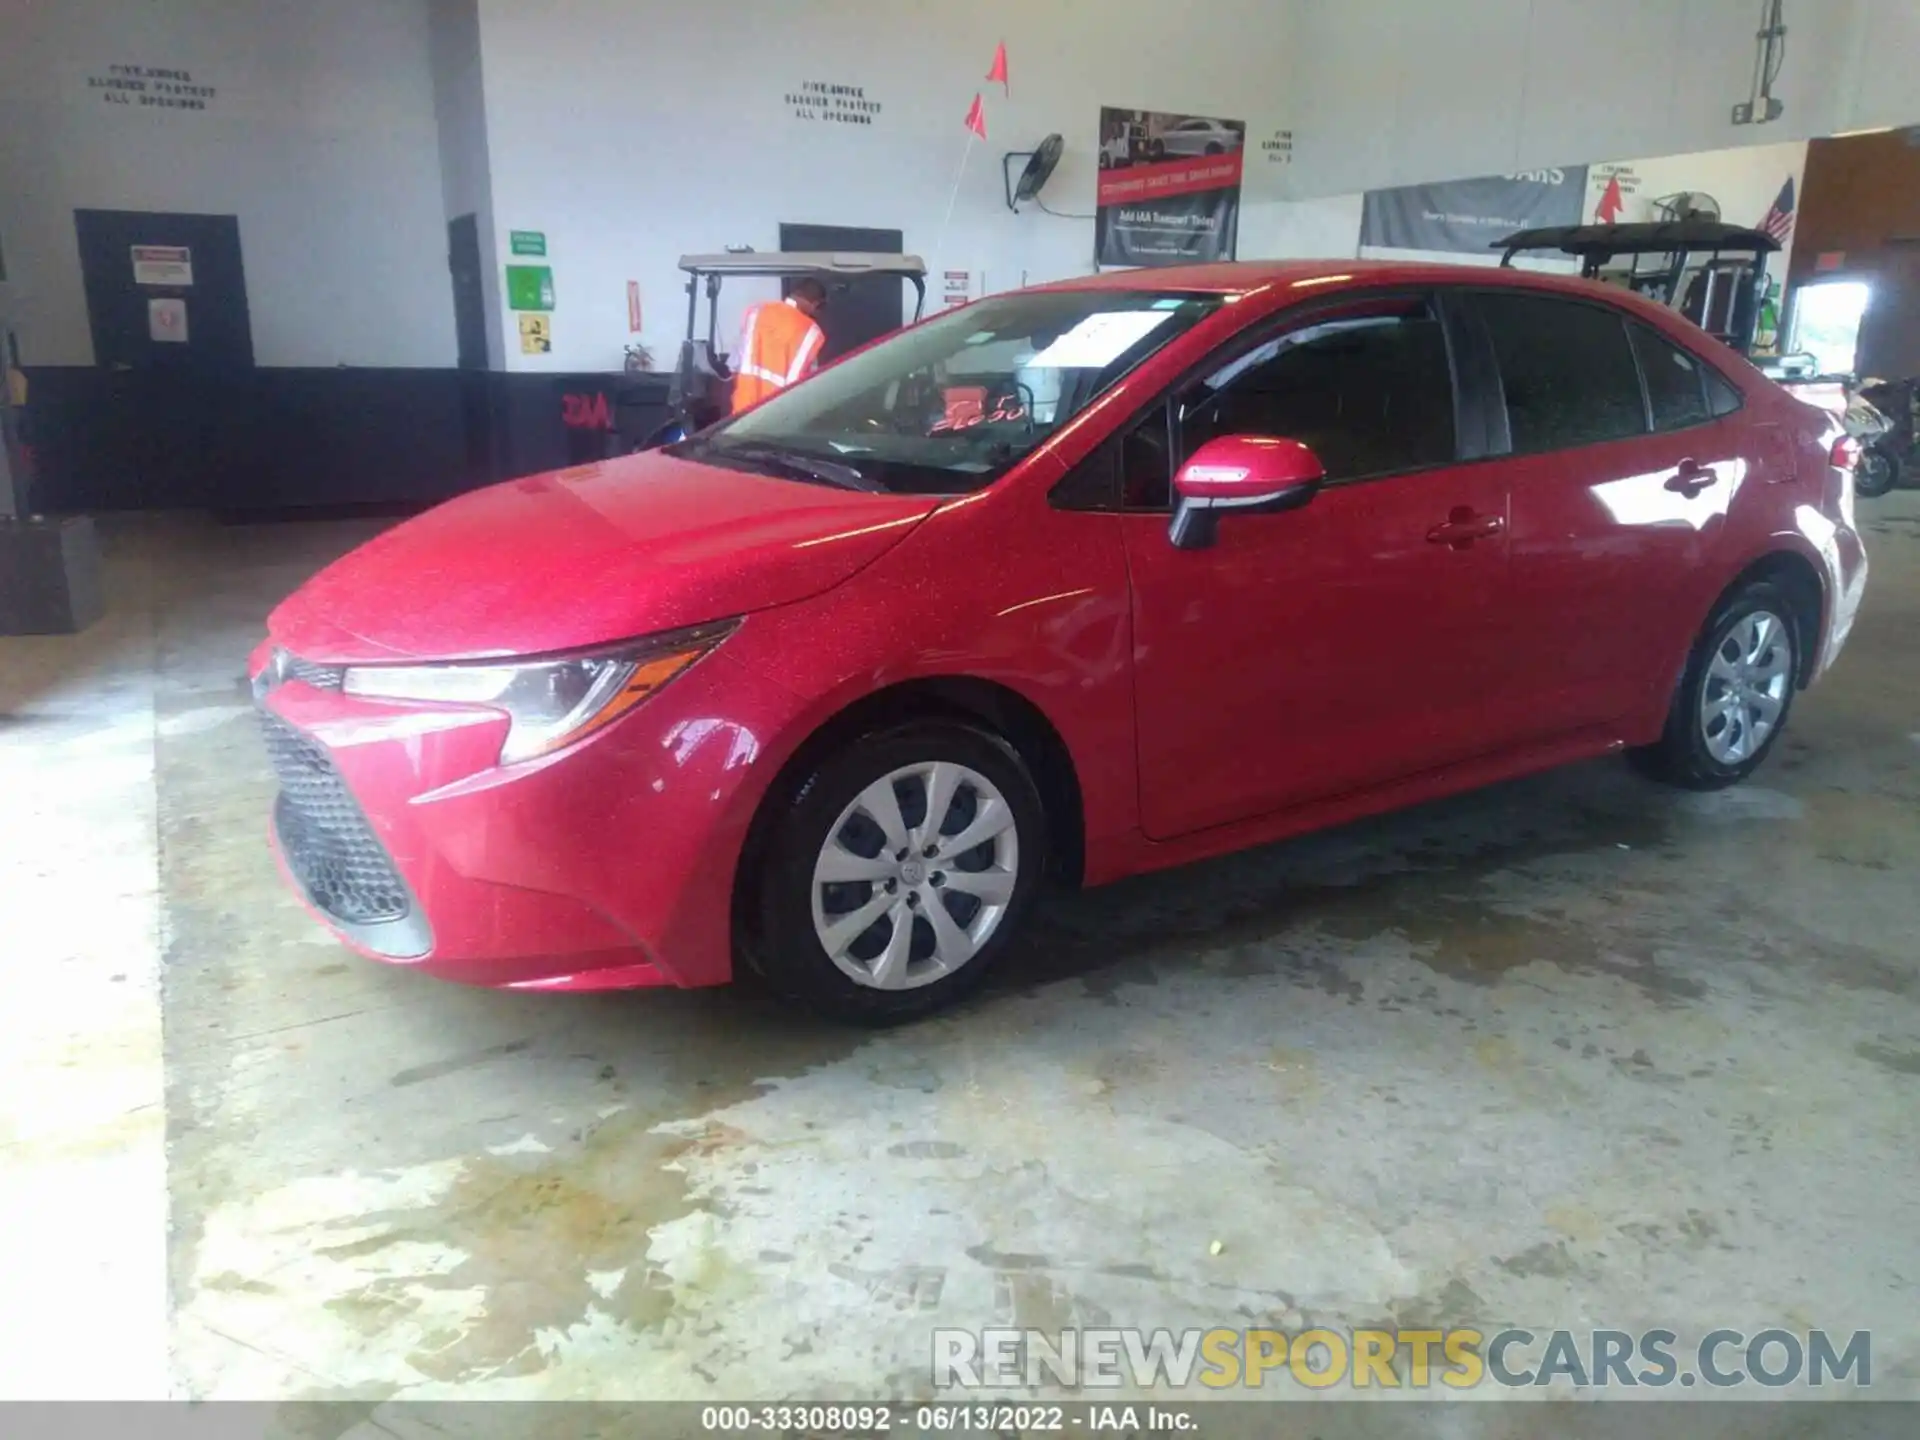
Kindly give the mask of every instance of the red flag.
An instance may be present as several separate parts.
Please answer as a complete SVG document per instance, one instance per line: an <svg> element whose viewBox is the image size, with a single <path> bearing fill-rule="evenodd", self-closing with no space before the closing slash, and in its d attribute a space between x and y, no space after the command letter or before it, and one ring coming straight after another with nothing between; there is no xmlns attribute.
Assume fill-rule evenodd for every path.
<svg viewBox="0 0 1920 1440"><path fill-rule="evenodd" d="M997 45L991 68L985 78L988 82L1001 84L1010 97L1010 87L1006 46L1003 40Z"/></svg>
<svg viewBox="0 0 1920 1440"><path fill-rule="evenodd" d="M1596 209L1596 222L1606 224L1617 223L1624 208L1624 202L1618 175L1609 178L1602 197Z"/></svg>
<svg viewBox="0 0 1920 1440"><path fill-rule="evenodd" d="M967 129L984 141L988 137L982 96L976 93L964 122Z"/></svg>

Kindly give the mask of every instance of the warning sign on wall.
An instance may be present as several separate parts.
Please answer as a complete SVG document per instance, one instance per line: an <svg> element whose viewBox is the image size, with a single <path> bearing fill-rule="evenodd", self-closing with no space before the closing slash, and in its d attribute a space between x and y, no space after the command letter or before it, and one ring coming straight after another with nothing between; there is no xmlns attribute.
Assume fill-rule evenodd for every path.
<svg viewBox="0 0 1920 1440"><path fill-rule="evenodd" d="M547 354L551 352L551 317L543 313L521 313L518 318L522 354Z"/></svg>
<svg viewBox="0 0 1920 1440"><path fill-rule="evenodd" d="M190 247L136 245L130 248L135 282L139 285L189 287L194 284Z"/></svg>

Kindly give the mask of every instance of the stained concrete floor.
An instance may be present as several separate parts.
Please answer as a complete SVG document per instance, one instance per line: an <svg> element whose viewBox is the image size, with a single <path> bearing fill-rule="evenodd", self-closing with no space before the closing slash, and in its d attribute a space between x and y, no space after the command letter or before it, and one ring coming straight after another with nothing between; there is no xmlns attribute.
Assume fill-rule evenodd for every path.
<svg viewBox="0 0 1920 1440"><path fill-rule="evenodd" d="M282 890L262 840L270 787L240 673L268 605L369 525L122 524L109 533L114 615L79 640L0 641L0 890L8 942L0 1009L6 1214L0 1233L0 1395L707 1397L923 1394L933 1326L1417 1324L1872 1330L1876 1391L1920 1394L1920 987L1920 496L1864 507L1876 575L1842 668L1797 707L1788 741L1752 785L1715 796L1677 795L1599 762L1228 860L1054 901L997 987L956 1015L879 1036L829 1028L738 992L546 998L466 990L357 960L318 931Z"/></svg>

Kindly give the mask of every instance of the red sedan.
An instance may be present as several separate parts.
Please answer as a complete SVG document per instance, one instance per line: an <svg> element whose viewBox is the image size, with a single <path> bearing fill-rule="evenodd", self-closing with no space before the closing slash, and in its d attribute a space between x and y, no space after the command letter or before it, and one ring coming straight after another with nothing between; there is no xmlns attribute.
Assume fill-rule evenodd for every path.
<svg viewBox="0 0 1920 1440"><path fill-rule="evenodd" d="M1833 422L1670 313L1616 289L1506 270L1319 263L1170 268L1079 280L987 299L883 340L751 411L668 450L494 486L411 520L338 561L279 607L251 669L281 787L273 827L285 871L323 921L367 955L469 983L549 990L716 984L745 964L783 992L840 1016L893 1019L948 1003L978 983L1010 944L1044 878L1089 885L1217 854L1613 750L1680 785L1716 788L1753 772L1779 737L1795 694L1832 664L1857 610L1867 567L1853 521L1851 446Z"/></svg>

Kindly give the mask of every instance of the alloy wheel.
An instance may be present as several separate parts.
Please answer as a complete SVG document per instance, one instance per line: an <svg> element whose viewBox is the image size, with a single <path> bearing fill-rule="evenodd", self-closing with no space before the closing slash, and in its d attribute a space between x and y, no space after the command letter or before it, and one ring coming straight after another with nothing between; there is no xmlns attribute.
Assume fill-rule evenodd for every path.
<svg viewBox="0 0 1920 1440"><path fill-rule="evenodd" d="M1699 722L1707 751L1718 764L1736 767L1756 755L1775 731L1785 710L1794 671L1793 642L1790 628L1778 615L1760 609L1742 617L1721 640L1707 668L1701 692Z"/></svg>
<svg viewBox="0 0 1920 1440"><path fill-rule="evenodd" d="M843 810L828 832L812 870L811 907L816 936L834 965L859 985L886 990L914 989L949 976L973 959L996 931L1014 896L1019 872L1019 837L1013 808L992 781L971 767L950 761L929 761L898 768L868 784Z"/></svg>

